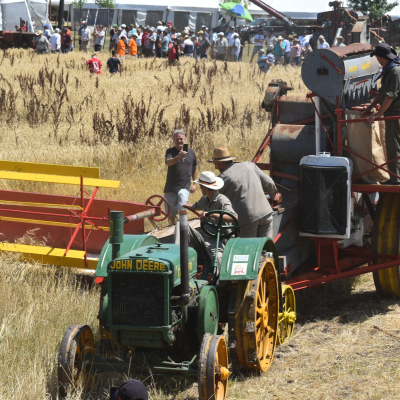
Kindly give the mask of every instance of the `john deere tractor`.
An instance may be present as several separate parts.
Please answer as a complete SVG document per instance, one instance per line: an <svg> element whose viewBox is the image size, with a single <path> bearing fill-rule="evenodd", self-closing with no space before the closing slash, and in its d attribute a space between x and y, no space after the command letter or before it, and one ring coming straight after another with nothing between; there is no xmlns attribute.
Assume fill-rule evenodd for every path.
<svg viewBox="0 0 400 400"><path fill-rule="evenodd" d="M281 288L277 271L278 257L273 241L268 238L247 239L234 237L227 240L219 274L216 260L201 261L203 256L188 246L188 216L184 210L180 216L180 244L164 244L152 235L123 235L123 223L129 221L130 217L124 217L122 212L112 211L110 218L110 238L103 248L96 270L96 280L101 286L100 307L98 316L100 327L100 345L95 349L93 334L89 325L71 326L66 332L60 347L58 376L60 397L64 397L81 379L88 389L93 373L106 372L116 372L131 374L151 372L154 376L170 376L197 379L200 399L225 399L228 385L229 369L227 344L221 333L224 325L228 324L229 349L233 367L240 367L244 369L266 371L272 362L277 342L285 340L291 334L295 317L293 303L289 312L278 308L281 303ZM202 229L220 238L233 237L239 224L234 216L223 211L212 211L220 215L217 223L202 221ZM234 219L234 225L223 224L223 214L229 214ZM210 268L202 268L208 261ZM282 327L278 336L278 325Z"/></svg>

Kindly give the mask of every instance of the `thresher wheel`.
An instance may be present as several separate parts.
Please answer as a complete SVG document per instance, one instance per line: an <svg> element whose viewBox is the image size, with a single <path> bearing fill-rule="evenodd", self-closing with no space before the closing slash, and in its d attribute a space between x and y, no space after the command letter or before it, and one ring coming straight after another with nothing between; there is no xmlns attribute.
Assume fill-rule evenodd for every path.
<svg viewBox="0 0 400 400"><path fill-rule="evenodd" d="M295 322L297 316L296 311L296 306L295 295L293 290L291 286L286 285L282 285L282 291L283 303L281 309L282 312L279 312L279 321L278 340L278 344L280 345L286 342L293 334Z"/></svg>
<svg viewBox="0 0 400 400"><path fill-rule="evenodd" d="M372 241L372 252L375 254L381 254L400 255L400 194L394 193L381 193L374 219ZM376 289L379 295L383 297L400 298L400 266L390 268L374 272L373 275ZM377 262L385 262L382 260L377 260Z"/></svg>
<svg viewBox="0 0 400 400"><path fill-rule="evenodd" d="M228 378L230 374L228 367L228 361L227 346L223 336L217 335L212 335L208 333L204 335L201 347L199 363L198 378L199 400L225 400L228 386Z"/></svg>
<svg viewBox="0 0 400 400"><path fill-rule="evenodd" d="M69 390L72 390L76 388L80 376L82 376L84 390L87 390L91 382L91 374L86 372L84 369L84 362L88 353L95 354L93 334L91 328L87 325L73 325L68 328L61 343L58 360L58 382L60 399L66 397Z"/></svg>
<svg viewBox="0 0 400 400"><path fill-rule="evenodd" d="M236 300L236 315L231 315L229 323L229 345L233 362L238 362L241 367L247 370L253 370L266 371L270 366L273 360L277 340L279 308L279 298L278 281L273 259L267 258L261 265L257 278L252 281L245 281L239 282L232 287L232 294Z"/></svg>

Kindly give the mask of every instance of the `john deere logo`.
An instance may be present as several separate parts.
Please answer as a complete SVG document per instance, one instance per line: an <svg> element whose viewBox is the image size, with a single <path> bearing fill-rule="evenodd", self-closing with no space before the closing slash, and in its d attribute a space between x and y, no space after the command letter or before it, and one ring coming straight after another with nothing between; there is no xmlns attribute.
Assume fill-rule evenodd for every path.
<svg viewBox="0 0 400 400"><path fill-rule="evenodd" d="M246 275L247 269L247 263L234 263L232 264L231 275L239 276L242 275Z"/></svg>

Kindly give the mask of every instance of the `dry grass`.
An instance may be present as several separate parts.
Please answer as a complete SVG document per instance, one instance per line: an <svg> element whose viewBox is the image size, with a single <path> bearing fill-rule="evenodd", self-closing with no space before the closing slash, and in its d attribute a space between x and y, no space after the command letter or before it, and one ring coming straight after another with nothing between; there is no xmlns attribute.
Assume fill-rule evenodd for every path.
<svg viewBox="0 0 400 400"><path fill-rule="evenodd" d="M269 79L281 77L296 88L294 94L304 94L306 90L301 82L299 69L278 67L267 75L259 74L257 67L246 64L197 63L185 59L181 68L168 68L164 61L126 60L126 70L120 75L111 77L105 69L100 77L91 77L83 64L82 55L38 56L22 51L0 52L0 95L1 159L76 165L100 166L103 178L121 180L121 187L116 191L101 189L99 197L121 200L144 201L149 195L162 193L166 170L163 160L166 148L171 145L170 134L175 127L182 127L188 132L190 142L198 154L201 170L211 168L206 161L211 155L214 146L227 145L232 153L244 160L251 159L270 125L269 117L259 106ZM398 363L400 343L400 310L397 302L380 300L375 293L371 277L367 276L358 282L352 292L337 293L337 285L298 294L299 318L294 337L288 344L279 348L272 369L261 376L251 375L235 377L230 382L229 399L343 399L372 399L397 398L400 387ZM0 258L0 287L2 298L0 313L0 399L55 399L57 354L63 334L69 325L87 323L97 332L98 292L80 286L72 272L23 263L3 254ZM149 377L146 381L150 389L152 400L197 399L196 385L173 381L154 381ZM1 181L0 188L29 190L72 195L77 194L79 188L50 185ZM88 399L107 399L109 384L119 384L125 377L106 375L98 378ZM100 57L105 65L107 55Z"/></svg>

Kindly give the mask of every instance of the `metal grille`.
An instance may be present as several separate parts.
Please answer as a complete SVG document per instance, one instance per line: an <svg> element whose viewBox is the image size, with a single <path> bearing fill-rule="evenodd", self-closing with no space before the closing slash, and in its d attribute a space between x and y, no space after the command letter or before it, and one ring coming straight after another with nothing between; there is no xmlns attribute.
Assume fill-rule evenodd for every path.
<svg viewBox="0 0 400 400"><path fill-rule="evenodd" d="M300 182L301 186L301 194L300 198L301 210L301 231L314 234L335 234L344 235L346 232L347 219L347 182L348 178L346 168L342 167L315 167L301 166Z"/></svg>
<svg viewBox="0 0 400 400"><path fill-rule="evenodd" d="M164 326L164 276L158 274L122 273L112 273L112 323L116 325L135 326Z"/></svg>

